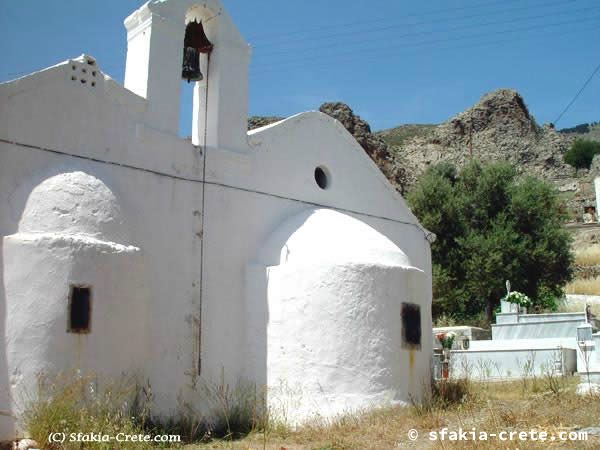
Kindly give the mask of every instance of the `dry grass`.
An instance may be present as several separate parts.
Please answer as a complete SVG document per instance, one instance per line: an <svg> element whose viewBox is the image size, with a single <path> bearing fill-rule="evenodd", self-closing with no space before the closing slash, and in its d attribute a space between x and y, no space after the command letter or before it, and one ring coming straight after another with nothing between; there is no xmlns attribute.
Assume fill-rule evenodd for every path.
<svg viewBox="0 0 600 450"><path fill-rule="evenodd" d="M169 418L158 418L151 415L153 400L152 388L149 382L140 385L135 376L124 376L116 380L107 379L101 381L95 374L83 375L79 371L39 375L36 389L26 393L20 401L24 410L21 415L21 435L35 440L44 450L76 450L91 448L102 450L115 450L115 442L73 442L68 439L59 446L49 443L48 438L53 433L64 433L67 437L72 433L98 433L115 437L120 434L127 435L170 435L179 436L179 442L205 442L210 439L217 438L231 441L245 436L252 431L265 428L264 397L253 385L241 381L232 386L224 382L224 373L220 381L212 383L199 383L196 387L208 407L207 413L202 414L183 398L179 398L178 408ZM167 444L147 442L137 442L119 448L146 449L166 448ZM0 441L0 450L4 448Z"/></svg>
<svg viewBox="0 0 600 450"><path fill-rule="evenodd" d="M495 437L487 441L430 441L430 432L438 432L444 428L456 432L461 428L469 432L473 429L490 433L537 430L552 433L599 425L600 411L600 396L582 398L574 393L578 379L559 377L549 374L543 377L507 382L474 382L467 379L434 384L431 397L421 405L384 408L368 412L351 414L331 420L314 422L293 430L276 423L263 422L246 436L236 440L218 440L185 446L186 450L230 449L259 450L346 450L410 448L443 449L485 449L508 448L531 449L561 448L600 449L600 438L591 436L587 442L540 442L528 441L500 442ZM81 378L63 383L42 383L39 397L33 402L25 415L25 422L32 436L45 448L55 450L60 447L49 447L44 441L49 432L58 430L71 431L136 434L141 433L158 434L167 430L142 425L149 410L132 406L130 402L137 388L129 383L118 385L110 384L100 391L93 379ZM113 449L112 445L87 445L59 446L66 449L95 448ZM228 401L235 397L234 391L219 389L216 396ZM227 423L233 427L232 419L239 417L235 409L226 409ZM418 430L419 436L415 442L408 439L408 430ZM126 448L157 448L150 445L137 444ZM226 436L231 437L236 435L230 428Z"/></svg>
<svg viewBox="0 0 600 450"><path fill-rule="evenodd" d="M600 295L600 277L594 277L596 278L584 279L578 278L567 284L564 291L568 294L596 295Z"/></svg>
<svg viewBox="0 0 600 450"><path fill-rule="evenodd" d="M600 295L600 277L590 278L585 278L576 278L566 286L565 291L567 294ZM586 248L575 251L575 264L581 267L592 267L600 265L600 244L595 244L584 247Z"/></svg>
<svg viewBox="0 0 600 450"><path fill-rule="evenodd" d="M594 244L586 247L586 248L575 251L575 264L582 266L591 266L600 265L600 244Z"/></svg>
<svg viewBox="0 0 600 450"><path fill-rule="evenodd" d="M556 442L500 442L492 437L489 441L461 442L439 441L435 442L428 439L429 433L447 427L451 430L471 430L473 426L478 431L496 433L503 431L523 431L533 429L550 433L573 430L579 427L597 426L600 415L600 398L580 397L574 394L575 378L555 378L551 377L528 381L469 383L469 395L460 402L452 404L443 404L436 402L428 407L401 407L382 409L368 413L351 415L327 422L311 424L292 431L282 427L262 433L253 433L240 441L212 442L207 444L187 446L186 450L225 449L244 449L307 450L311 449L332 450L415 448L446 449L485 449L508 448L531 449L564 448L600 449L600 438L591 436L587 442L566 443ZM418 430L419 438L413 442L406 437L410 429Z"/></svg>
<svg viewBox="0 0 600 450"><path fill-rule="evenodd" d="M68 436L72 433L101 433L114 436L120 433L127 435L137 435L146 433L143 422L147 417L147 411L137 408L135 380L126 378L100 386L97 379L92 376L82 376L69 373L50 376L40 375L36 392L30 393L29 399L25 400L25 408L22 418L28 436L38 442L42 449L51 449L78 450L85 447L101 450L112 450L115 444L110 442L87 444L72 442L68 439L60 445L47 443L51 433L64 433ZM149 443L136 443L136 448L141 450L155 448Z"/></svg>
<svg viewBox="0 0 600 450"><path fill-rule="evenodd" d="M581 312L585 311L586 304L584 302L576 301L569 301L568 303L564 303L559 305L556 312ZM589 304L592 314L596 315L596 316L600 317L600 303L593 303Z"/></svg>

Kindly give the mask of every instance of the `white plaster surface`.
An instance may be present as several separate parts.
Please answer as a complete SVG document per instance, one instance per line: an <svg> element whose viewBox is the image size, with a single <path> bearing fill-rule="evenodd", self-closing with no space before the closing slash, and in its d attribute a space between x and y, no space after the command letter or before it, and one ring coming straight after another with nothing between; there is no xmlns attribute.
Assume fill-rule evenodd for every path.
<svg viewBox="0 0 600 450"><path fill-rule="evenodd" d="M215 48L211 53L209 70L204 72L205 79L196 86L208 86L208 92L201 96L194 96L194 111L199 112L205 108L204 102L208 102L211 113L206 117L202 114L195 114L193 143L204 143L204 132L209 147L240 151L246 146L247 78L250 48L241 36L218 0L183 0L171 1L151 0L129 16L125 21L128 37L128 49L124 87L148 100L145 121L154 128L170 134L177 135L182 60L185 23L195 19L205 24L205 33Z"/></svg>
<svg viewBox="0 0 600 450"><path fill-rule="evenodd" d="M334 210L324 209L308 210L295 216L282 225L274 232L261 250L258 259L268 265L293 264L310 264L327 262L331 264L353 261L368 264L376 264L411 268L412 266L406 254L388 238L365 223L352 217Z"/></svg>
<svg viewBox="0 0 600 450"><path fill-rule="evenodd" d="M4 288L6 315L5 348L9 382L10 408L11 414L17 417L34 395L39 374L65 372L74 374L77 370L99 376L117 377L124 373L136 373L141 369L148 354L146 340L148 328L143 275L143 261L138 247L124 243L123 238L127 233L116 197L102 181L80 170L50 177L34 188L28 198L16 233L3 238ZM68 334L68 312L67 301L71 284L91 286L92 334ZM103 239L119 239L121 244Z"/></svg>
<svg viewBox="0 0 600 450"><path fill-rule="evenodd" d="M0 410L17 408L18 389L31 381L33 372L75 367L108 375L138 370L152 385L156 415L174 415L182 397L201 410L207 403L195 386L221 380L232 384L241 379L263 383L281 378L298 360L314 378L301 380L308 386L299 420L311 403L319 414L330 415L344 408L420 396L429 370L431 285L430 237L361 147L339 122L319 112L302 113L272 126L246 133L246 74L249 49L224 11L212 19L206 32L216 45L210 62L207 116L199 113L206 106L200 92L194 105L194 143L177 137L181 46L186 17L222 11L220 1L153 1L126 20L129 41L125 88L101 71L101 62L84 55L0 86L0 337ZM89 283L93 288L92 333L84 336L65 333L68 284ZM398 344L399 305L406 298L421 305L423 347L412 356ZM305 213L308 227L284 238L294 250L294 266L308 277L337 277L311 286L281 261L283 247L265 253L274 235ZM285 328L297 328L308 349L323 340L326 359L297 347L302 341L286 337ZM329 188L323 191L314 181L314 168L323 165L331 176ZM0 414L0 438L13 437L14 425ZM365 361L348 362L351 337ZM318 392L317 368L322 368L326 395ZM325 400L340 395L340 402L327 407ZM283 340L287 360L277 345L280 335ZM281 321L270 323L271 307ZM302 298L302 292L314 300L309 305ZM327 342L327 329L337 337ZM365 363L376 365L368 372Z"/></svg>
<svg viewBox="0 0 600 450"><path fill-rule="evenodd" d="M319 416L329 417L351 411L397 403L408 403L411 396L417 399L430 372L429 362L430 336L430 307L424 289L427 278L393 242L364 222L337 211L318 209L300 213L281 225L266 242L258 257L262 264L254 264L249 268L248 277L256 287L249 297L248 308L261 301L260 279L269 280L263 284L268 300L268 317L263 319L266 323L266 338L250 342L248 354L256 356L266 353L266 370L269 405L274 414L295 422L300 422ZM404 348L402 339L401 302L418 304L421 308L422 347L418 348ZM254 316L251 329L261 330L260 316ZM258 342L266 348L256 348Z"/></svg>
<svg viewBox="0 0 600 450"><path fill-rule="evenodd" d="M80 171L60 173L44 181L33 190L29 196L19 224L19 232L26 233L48 233L59 232L66 235L75 236L87 236L115 242L128 242L130 238L127 233L116 197L104 183L96 178Z"/></svg>
<svg viewBox="0 0 600 450"><path fill-rule="evenodd" d="M429 353L419 349L402 349L400 312L402 301L421 302L415 295L421 273L397 267L371 264L365 265L348 263L343 265L313 264L305 266L291 264L269 268L269 322L267 334L267 383L269 387L269 404L275 414L296 421L301 421L319 416L331 417L346 412L401 402L408 405L411 395L418 395L424 380L429 377Z"/></svg>
<svg viewBox="0 0 600 450"><path fill-rule="evenodd" d="M27 235L17 234L4 238L3 248L5 265L4 284L6 299L6 356L10 379L11 411L17 414L36 393L37 374L64 372L72 375L78 370L85 374L93 373L100 377L107 376L117 378L124 373L136 374L144 366L148 353L146 334L148 330L141 257L137 248L109 245L92 240L46 235ZM68 309L66 305L71 284L92 285L92 317L90 334L68 334Z"/></svg>

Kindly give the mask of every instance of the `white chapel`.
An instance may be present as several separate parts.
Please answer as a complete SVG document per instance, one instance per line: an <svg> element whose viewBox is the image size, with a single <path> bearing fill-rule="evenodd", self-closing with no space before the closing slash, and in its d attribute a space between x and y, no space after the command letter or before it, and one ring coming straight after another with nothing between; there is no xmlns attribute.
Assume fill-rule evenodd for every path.
<svg viewBox="0 0 600 450"><path fill-rule="evenodd" d="M125 81L122 85L102 71L102 63L87 54L0 85L0 440L12 438L19 429L20 396L35 385L37 375L75 369L107 379L135 373L152 385L156 416L173 415L181 398L201 409L203 399L194 386L223 378L229 383L246 382L266 387L268 404L289 405L288 418L299 423L314 416L331 417L347 411L419 399L429 381L431 353L431 234L423 228L369 156L339 122L320 112L304 112L274 124L247 132L248 65L251 51L218 0L150 0L125 19L127 50ZM194 83L192 140L178 137L181 78Z"/></svg>

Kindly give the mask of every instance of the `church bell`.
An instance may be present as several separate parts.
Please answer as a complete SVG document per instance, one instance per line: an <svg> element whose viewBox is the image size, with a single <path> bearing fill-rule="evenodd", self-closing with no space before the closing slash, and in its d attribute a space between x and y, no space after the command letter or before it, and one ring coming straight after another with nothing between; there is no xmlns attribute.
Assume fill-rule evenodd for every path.
<svg viewBox="0 0 600 450"><path fill-rule="evenodd" d="M198 49L191 47L185 47L184 52L182 70L182 78L187 80L188 82L193 81L199 81L203 80L203 75L200 69L200 53Z"/></svg>
<svg viewBox="0 0 600 450"><path fill-rule="evenodd" d="M200 53L209 54L213 47L211 43L208 39L204 31L202 24L195 20L187 24L185 32L182 71L182 78L188 81L200 81L204 78L200 68Z"/></svg>

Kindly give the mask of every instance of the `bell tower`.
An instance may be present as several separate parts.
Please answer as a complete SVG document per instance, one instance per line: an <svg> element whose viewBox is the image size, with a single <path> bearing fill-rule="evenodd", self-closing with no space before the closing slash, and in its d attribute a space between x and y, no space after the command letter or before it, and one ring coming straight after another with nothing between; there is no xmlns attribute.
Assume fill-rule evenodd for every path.
<svg viewBox="0 0 600 450"><path fill-rule="evenodd" d="M222 7L219 0L150 0L125 20L128 43L125 77L125 87L148 100L147 119L150 126L167 133L177 134L179 121L180 85L182 79L195 83L193 106L192 140L194 144L240 152L246 150L248 66L251 48L243 39Z"/></svg>

